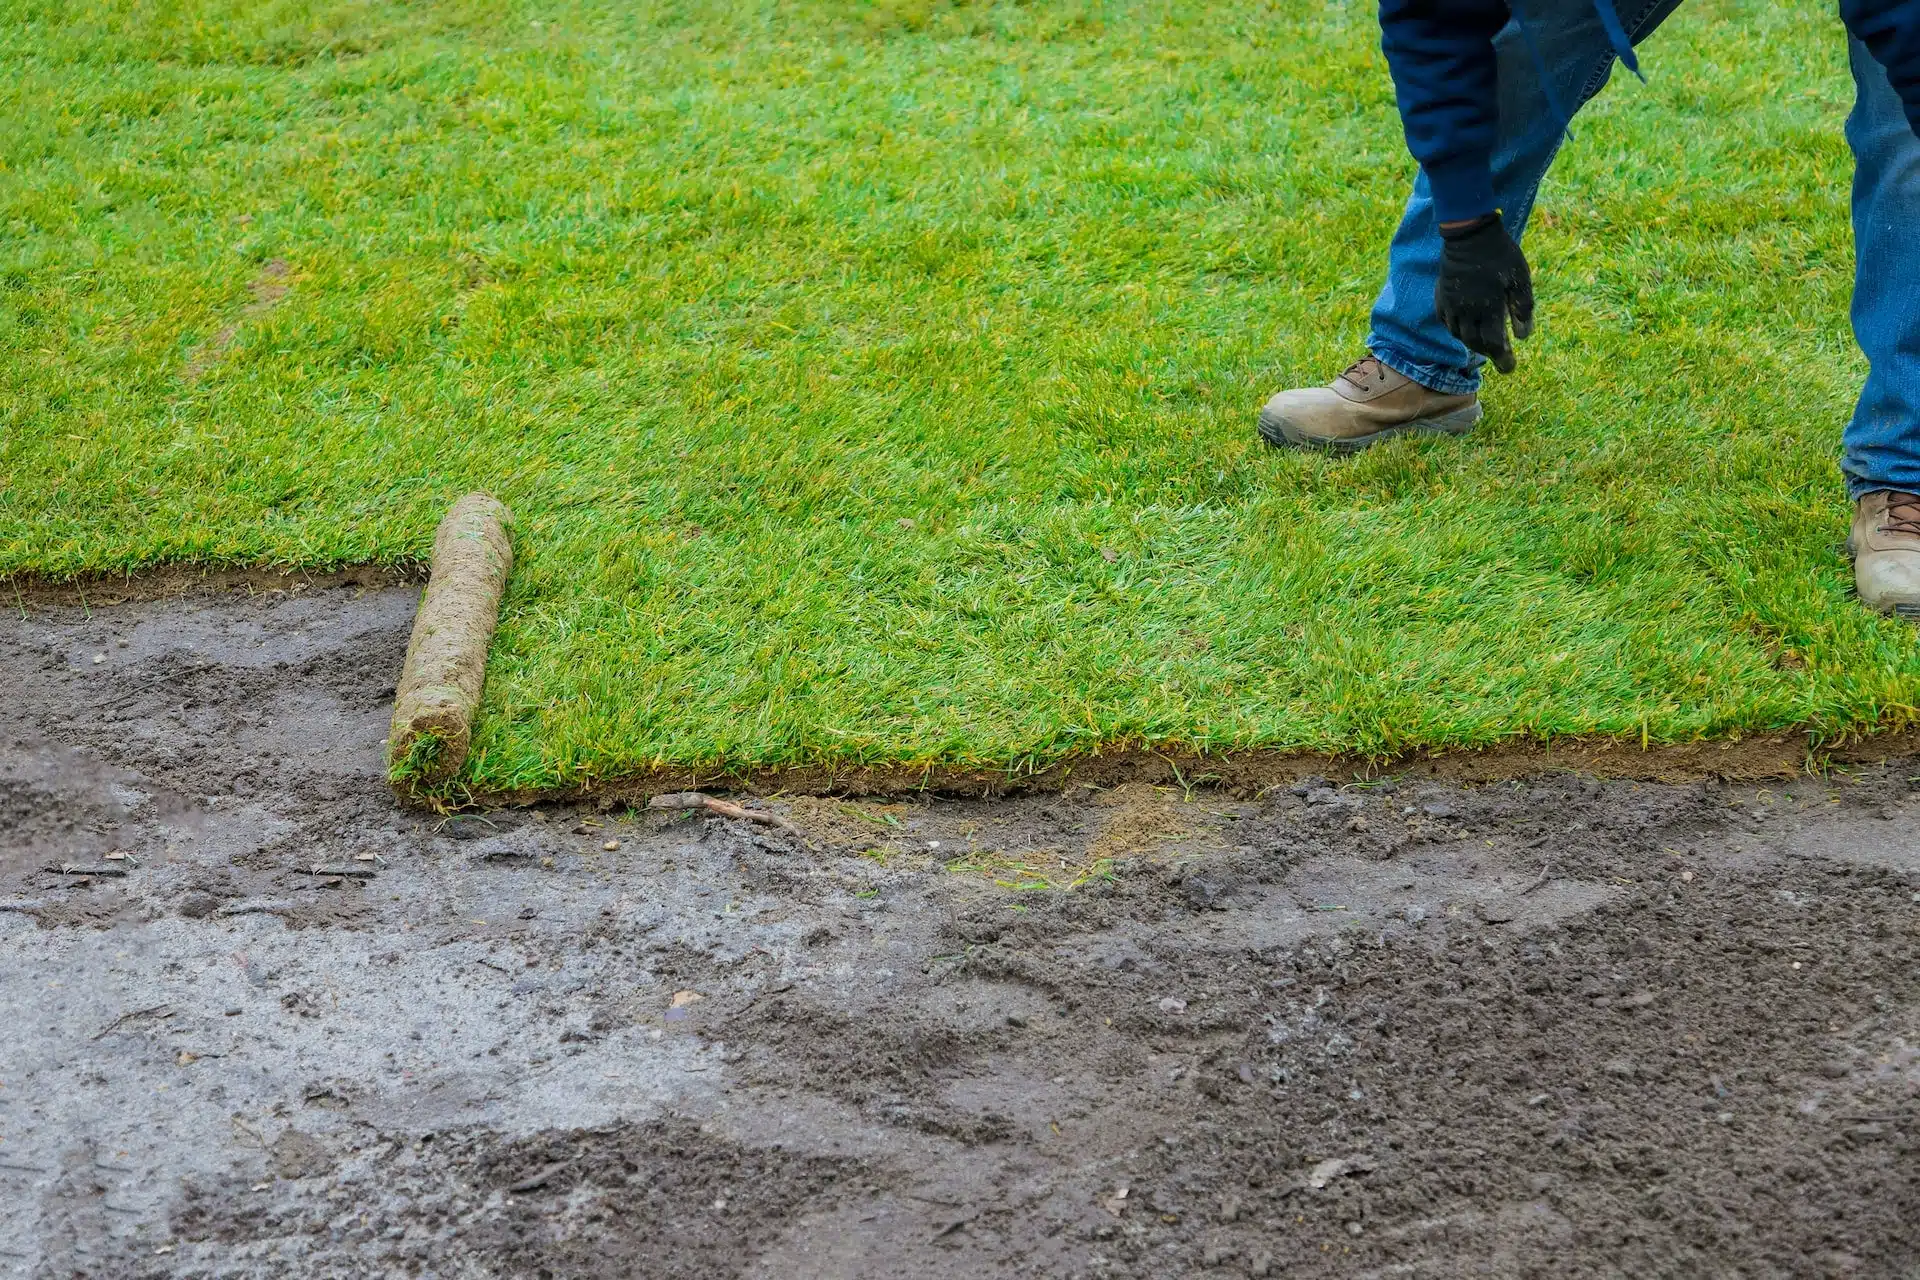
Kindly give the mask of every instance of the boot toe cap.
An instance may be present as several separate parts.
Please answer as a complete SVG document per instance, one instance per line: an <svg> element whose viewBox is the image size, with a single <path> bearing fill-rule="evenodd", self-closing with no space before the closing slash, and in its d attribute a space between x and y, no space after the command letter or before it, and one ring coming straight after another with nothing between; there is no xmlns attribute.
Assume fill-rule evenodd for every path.
<svg viewBox="0 0 1920 1280"><path fill-rule="evenodd" d="M1920 548L1868 551L1857 556L1855 563L1856 590L1863 603L1879 611L1906 614L1920 614Z"/></svg>
<svg viewBox="0 0 1920 1280"><path fill-rule="evenodd" d="M1306 388L1281 391L1270 399L1259 413L1258 432L1270 442L1278 444L1305 445L1333 443L1342 437L1338 431L1327 429L1325 418L1338 411L1341 403L1337 394L1326 388Z"/></svg>

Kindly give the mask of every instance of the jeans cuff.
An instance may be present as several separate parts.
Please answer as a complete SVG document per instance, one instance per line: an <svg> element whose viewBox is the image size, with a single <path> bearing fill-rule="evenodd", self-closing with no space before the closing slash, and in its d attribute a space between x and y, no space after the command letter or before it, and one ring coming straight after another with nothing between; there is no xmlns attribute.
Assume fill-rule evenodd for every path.
<svg viewBox="0 0 1920 1280"><path fill-rule="evenodd" d="M1370 351L1380 362L1434 392L1450 395L1476 394L1481 384L1481 377L1477 368L1463 372L1456 369L1448 369L1414 360L1390 345L1370 338L1367 345Z"/></svg>
<svg viewBox="0 0 1920 1280"><path fill-rule="evenodd" d="M1920 493L1920 481L1905 482L1867 481L1848 476L1847 481L1847 496L1849 501L1856 502L1866 494L1884 490L1907 493Z"/></svg>

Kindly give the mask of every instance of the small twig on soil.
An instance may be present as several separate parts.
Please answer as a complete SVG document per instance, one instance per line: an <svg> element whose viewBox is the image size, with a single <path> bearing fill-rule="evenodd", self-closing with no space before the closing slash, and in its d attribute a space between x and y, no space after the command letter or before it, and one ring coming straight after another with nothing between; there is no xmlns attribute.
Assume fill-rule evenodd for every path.
<svg viewBox="0 0 1920 1280"><path fill-rule="evenodd" d="M1551 871L1551 861L1544 864L1538 877L1535 881L1518 891L1521 896L1530 894L1547 882Z"/></svg>
<svg viewBox="0 0 1920 1280"><path fill-rule="evenodd" d="M974 1221L979 1215L979 1210L975 1209L966 1211L941 1226L929 1239L929 1243L939 1240L959 1230Z"/></svg>
<svg viewBox="0 0 1920 1280"><path fill-rule="evenodd" d="M518 1194L533 1191L545 1186L554 1177L572 1167L574 1162L570 1160L551 1164L533 1175L511 1185L507 1189L509 1193Z"/></svg>
<svg viewBox="0 0 1920 1280"><path fill-rule="evenodd" d="M376 874L374 866L363 864L335 865L316 863L307 868L309 875L316 876L340 877L371 880Z"/></svg>
<svg viewBox="0 0 1920 1280"><path fill-rule="evenodd" d="M295 904L282 901L242 901L221 906L215 913L222 916L235 916L254 913L281 915L291 914L296 908Z"/></svg>
<svg viewBox="0 0 1920 1280"><path fill-rule="evenodd" d="M47 903L43 900L35 899L0 902L0 912L15 912L28 913L45 909Z"/></svg>
<svg viewBox="0 0 1920 1280"><path fill-rule="evenodd" d="M49 871L57 870L59 874L70 876L94 876L120 878L126 877L128 873L126 867L113 864L104 864L85 866L72 863L63 863L57 869L49 867Z"/></svg>
<svg viewBox="0 0 1920 1280"><path fill-rule="evenodd" d="M747 821L780 829L804 840L804 832L795 824L782 816L761 810L753 810L697 792L659 794L650 799L647 808L657 810L686 810L701 809L719 816Z"/></svg>
<svg viewBox="0 0 1920 1280"><path fill-rule="evenodd" d="M118 707L149 691L174 682L184 677L213 669L216 664L211 662L192 665L145 682L130 689L107 701L103 705L113 707Z"/></svg>
<svg viewBox="0 0 1920 1280"><path fill-rule="evenodd" d="M171 1006L166 1003L123 1013L93 1035L91 1039L96 1041L112 1033L127 1022L144 1017L152 1017L159 1019L170 1017L172 1013Z"/></svg>

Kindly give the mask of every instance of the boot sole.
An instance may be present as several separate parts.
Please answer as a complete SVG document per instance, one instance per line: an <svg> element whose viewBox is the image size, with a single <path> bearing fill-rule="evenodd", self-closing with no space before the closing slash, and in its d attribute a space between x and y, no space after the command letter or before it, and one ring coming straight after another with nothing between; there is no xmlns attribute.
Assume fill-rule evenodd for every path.
<svg viewBox="0 0 1920 1280"><path fill-rule="evenodd" d="M1258 423L1259 434L1270 443L1278 446L1315 449L1348 455L1405 434L1431 434L1460 435L1470 430L1483 417L1484 409L1476 402L1460 409L1395 425L1367 435L1354 437L1322 437L1307 432L1288 419L1262 410Z"/></svg>

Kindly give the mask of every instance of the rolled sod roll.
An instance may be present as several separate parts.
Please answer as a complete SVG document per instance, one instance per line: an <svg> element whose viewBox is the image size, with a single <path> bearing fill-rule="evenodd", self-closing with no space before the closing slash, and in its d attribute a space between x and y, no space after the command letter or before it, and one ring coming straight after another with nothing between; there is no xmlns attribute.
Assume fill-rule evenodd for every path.
<svg viewBox="0 0 1920 1280"><path fill-rule="evenodd" d="M472 729L483 686L488 649L512 561L509 509L489 495L476 493L463 496L449 510L437 529L430 576L416 618L397 691L389 745L389 761L395 781L432 785L456 775L468 755Z"/></svg>

